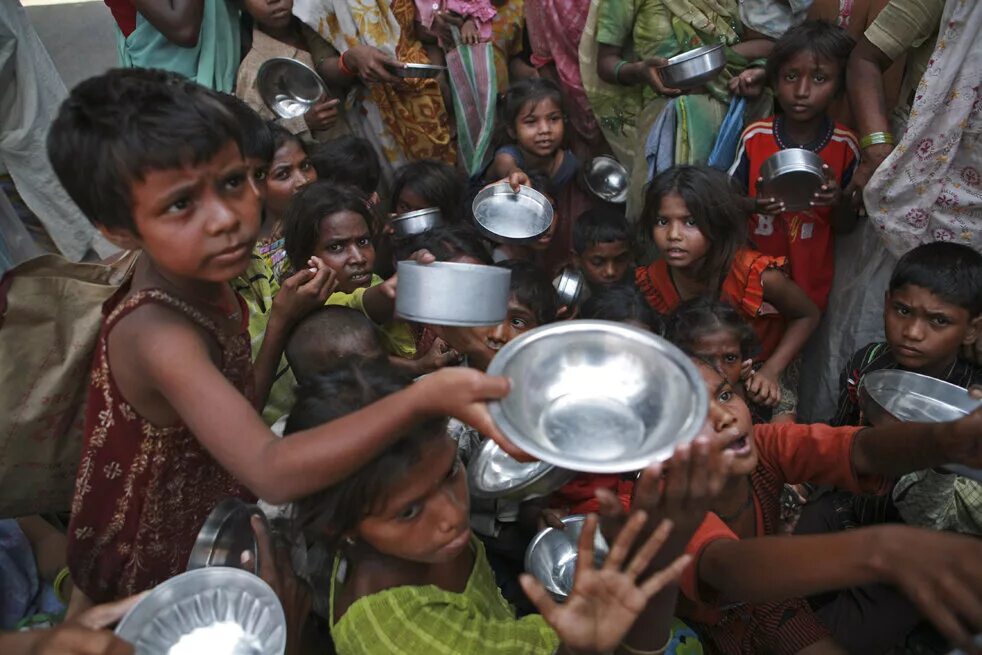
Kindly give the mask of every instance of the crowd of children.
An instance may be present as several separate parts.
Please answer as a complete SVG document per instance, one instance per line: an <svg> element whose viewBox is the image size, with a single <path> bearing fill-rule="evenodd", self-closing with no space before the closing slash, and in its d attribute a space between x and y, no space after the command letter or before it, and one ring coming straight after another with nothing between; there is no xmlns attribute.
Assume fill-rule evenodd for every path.
<svg viewBox="0 0 982 655"><path fill-rule="evenodd" d="M329 57L345 73L345 55L318 49L316 34L293 15L291 0L244 0L253 32L233 96L206 88L175 73L143 68L117 69L79 84L60 108L48 136L48 156L65 190L104 237L120 249L143 251L129 277L105 306L86 393L85 435L67 527L57 546L55 592L71 589L66 623L45 633L0 635L2 653L123 653L128 648L103 630L123 612L121 602L182 572L206 515L225 497L278 506L302 563L263 557L264 573L308 585L313 603L280 593L287 615L309 629L288 634L288 647L351 655L444 653L797 654L944 653L952 644L979 653L982 611L982 484L940 467L951 462L982 469L982 410L950 423L869 425L858 396L865 375L889 367L944 380L982 397L982 370L974 355L982 326L982 252L965 245L938 240L913 248L900 259L884 292L883 339L857 350L840 376L838 408L822 424L797 421L802 359L834 291L834 239L862 221L856 200L843 194L862 156L859 138L828 111L845 89L852 40L842 28L812 20L745 43L767 42L767 65L741 72L731 87L769 85L777 113L746 125L726 166L672 165L651 177L635 222L621 205L591 196L582 179L583 145L567 136L567 88L538 73L502 88L494 147L476 176L438 159L410 160L388 177L377 146L349 132L337 99L324 98L295 120L274 117L255 88L258 67L271 56L293 57L322 72ZM470 498L465 467L489 438L517 459L527 459L494 425L485 403L509 394L509 382L484 372L505 344L542 325L581 318L614 321L657 334L691 357L709 394L709 412L696 439L644 471L610 475L579 473L552 495L522 502ZM397 317L398 260L494 265L511 271L506 319L483 327L418 324ZM559 604L524 570L523 553L536 531L570 514L588 514L578 557L593 561L593 533L601 529L612 547L602 567L579 566L571 595ZM555 205L553 224L532 244L494 243L475 227L469 203L481 187L498 181L537 188ZM481 0L417 1L415 16L435 64L457 45L488 42L505 3ZM760 194L763 161L787 148L805 148L823 158L825 181L804 210ZM394 233L393 216L437 207L441 224L413 237ZM581 272L586 291L576 304L561 304L552 280L568 268ZM612 81L652 74L648 61L613 63ZM14 569L5 554L31 545L0 536L0 589ZM37 517L20 522L23 533L48 533L52 527Z"/></svg>

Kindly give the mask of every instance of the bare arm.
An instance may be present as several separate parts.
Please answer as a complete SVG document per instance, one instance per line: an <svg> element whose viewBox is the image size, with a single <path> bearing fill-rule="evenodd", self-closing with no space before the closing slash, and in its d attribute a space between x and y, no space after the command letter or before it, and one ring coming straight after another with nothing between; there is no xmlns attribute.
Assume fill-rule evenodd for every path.
<svg viewBox="0 0 982 655"><path fill-rule="evenodd" d="M766 38L761 38L743 41L732 46L732 50L749 60L754 60L769 57L774 47L774 41Z"/></svg>
<svg viewBox="0 0 982 655"><path fill-rule="evenodd" d="M778 377L800 351L818 325L821 315L817 307L799 286L779 270L767 270L762 275L762 279L764 300L774 306L787 321L785 333L774 352L761 369L766 369Z"/></svg>
<svg viewBox="0 0 982 655"><path fill-rule="evenodd" d="M660 94L671 96L678 95L682 91L665 86L657 71L657 67L667 62L664 58L654 57L644 60L620 64L624 61L622 47L601 43L598 47L598 59L597 63L598 75L602 80L610 84L629 86L647 84Z"/></svg>
<svg viewBox="0 0 982 655"><path fill-rule="evenodd" d="M851 53L847 66L847 93L859 134L862 136L876 132L889 132L890 128L883 81L883 73L893 61L863 36ZM893 150L893 144L877 144L864 149L860 163L845 194L848 199L854 190L863 188L877 168Z"/></svg>
<svg viewBox="0 0 982 655"><path fill-rule="evenodd" d="M159 31L170 41L180 46L189 48L197 46L201 26L204 0L133 0L137 11L141 14Z"/></svg>
<svg viewBox="0 0 982 655"><path fill-rule="evenodd" d="M516 160L511 154L503 153L496 154L486 176L488 180L501 180L505 178L509 178L514 172L521 172Z"/></svg>

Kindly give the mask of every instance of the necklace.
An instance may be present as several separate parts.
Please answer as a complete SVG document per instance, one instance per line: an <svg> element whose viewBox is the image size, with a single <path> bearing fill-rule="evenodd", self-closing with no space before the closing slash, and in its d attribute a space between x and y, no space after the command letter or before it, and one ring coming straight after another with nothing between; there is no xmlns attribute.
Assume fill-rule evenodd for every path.
<svg viewBox="0 0 982 655"><path fill-rule="evenodd" d="M746 499L742 505L737 510L730 514L722 514L717 511L717 516L723 521L728 523L738 518L751 506L753 501L752 486L748 485L748 490Z"/></svg>

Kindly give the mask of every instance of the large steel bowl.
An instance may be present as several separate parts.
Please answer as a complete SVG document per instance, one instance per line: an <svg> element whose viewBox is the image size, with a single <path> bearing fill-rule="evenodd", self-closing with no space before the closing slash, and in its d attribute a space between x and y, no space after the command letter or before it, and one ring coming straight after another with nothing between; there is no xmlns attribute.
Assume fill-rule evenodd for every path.
<svg viewBox="0 0 982 655"><path fill-rule="evenodd" d="M668 341L643 330L620 323L596 320L575 320L536 328L508 343L495 357L488 368L488 374L506 376L513 382L510 394L501 400L488 403L493 421L515 445L542 461L570 470L600 473L619 473L639 470L653 462L667 459L678 444L693 440L706 419L709 399L701 376L691 360Z"/></svg>
<svg viewBox="0 0 982 655"><path fill-rule="evenodd" d="M767 159L761 166L759 175L762 179L757 196L768 198L774 198L783 202L787 211L799 211L809 208L814 195L825 182L825 175L823 171L823 161L820 156L810 150L799 148L792 148L779 151Z"/></svg>
<svg viewBox="0 0 982 655"><path fill-rule="evenodd" d="M529 187L521 186L517 194L508 183L498 183L486 187L477 194L472 204L472 210L477 228L493 241L501 243L527 243L536 240L548 231L553 219L553 208L551 202L544 195Z"/></svg>
<svg viewBox="0 0 982 655"><path fill-rule="evenodd" d="M657 69L660 76L666 87L681 89L688 89L700 86L714 79L726 65L726 56L723 44L714 44L700 47L680 54L668 59L667 63Z"/></svg>
<svg viewBox="0 0 982 655"><path fill-rule="evenodd" d="M436 262L428 264L420 264L414 261L400 261L398 265L398 282L395 311L399 317L418 323L466 327L496 325L505 320L510 292L510 270L501 267L448 262Z"/></svg>
<svg viewBox="0 0 982 655"><path fill-rule="evenodd" d="M256 84L261 97L268 108L281 118L294 118L304 114L323 97L328 94L328 89L319 75L312 69L299 61L284 57L275 57L267 60L262 64L257 74Z"/></svg>
<svg viewBox="0 0 982 655"><path fill-rule="evenodd" d="M472 495L481 498L498 498L520 502L534 498L545 496L560 488L574 477L575 473L541 462L521 463L509 456L493 441L487 439L468 464L467 468L469 488Z"/></svg>
<svg viewBox="0 0 982 655"><path fill-rule="evenodd" d="M224 566L242 568L254 574L258 569L259 557L256 536L251 524L252 517L259 517L263 523L267 523L266 516L258 506L247 504L237 498L228 498L217 504L205 521L196 538L187 566L188 570L213 566ZM242 555L246 552L251 553L249 566L242 563Z"/></svg>
<svg viewBox="0 0 982 655"><path fill-rule="evenodd" d="M612 203L622 203L626 201L629 189L629 176L626 168L615 159L608 156L598 156L591 160L584 169L584 180L589 191L602 200Z"/></svg>
<svg viewBox="0 0 982 655"><path fill-rule="evenodd" d="M538 579L552 596L560 601L564 600L572 590L578 558L578 543L586 518L582 515L572 515L561 519L566 529L547 528L536 535L527 547L525 557L525 570ZM600 568L609 553L609 548L598 527L594 540L595 567Z"/></svg>
<svg viewBox="0 0 982 655"><path fill-rule="evenodd" d="M389 224L395 236L404 238L421 234L443 224L440 208L432 207L408 212L395 216Z"/></svg>

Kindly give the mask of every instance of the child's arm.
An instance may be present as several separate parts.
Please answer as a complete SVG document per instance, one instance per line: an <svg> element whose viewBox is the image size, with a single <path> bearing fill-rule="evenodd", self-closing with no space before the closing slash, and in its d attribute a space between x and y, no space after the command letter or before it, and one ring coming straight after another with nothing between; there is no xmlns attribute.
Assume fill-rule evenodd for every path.
<svg viewBox="0 0 982 655"><path fill-rule="evenodd" d="M754 39L743 41L732 46L732 50L749 60L755 60L769 57L774 46L774 40L763 38L765 39Z"/></svg>
<svg viewBox="0 0 982 655"><path fill-rule="evenodd" d="M188 48L195 47L198 41L202 20L204 0L133 0L136 10L141 14L159 31L171 42L179 46Z"/></svg>
<svg viewBox="0 0 982 655"><path fill-rule="evenodd" d="M510 154L506 152L498 152L495 155L491 165L487 173L486 179L490 181L495 180L501 180L504 178L508 178L514 173L524 173L517 163L516 159Z"/></svg>

